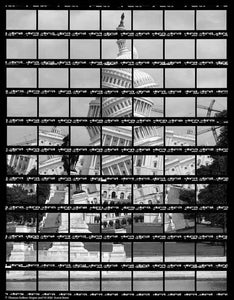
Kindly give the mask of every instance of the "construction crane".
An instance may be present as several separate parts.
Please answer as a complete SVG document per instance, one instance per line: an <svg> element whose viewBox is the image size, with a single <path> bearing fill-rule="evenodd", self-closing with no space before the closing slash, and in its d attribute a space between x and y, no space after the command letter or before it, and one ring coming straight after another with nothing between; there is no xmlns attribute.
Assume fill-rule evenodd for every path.
<svg viewBox="0 0 234 300"><path fill-rule="evenodd" d="M197 107L203 109L207 110L206 117L210 117L212 112L216 112L220 113L222 111L213 108L214 104L216 100L214 99L212 100L211 101L209 106L199 105L197 105ZM216 143L217 143L218 139L218 136L216 130L221 127L223 126L211 126L211 128L202 130L198 132L197 131L197 135L203 134L207 132L212 131L213 136Z"/></svg>
<svg viewBox="0 0 234 300"><path fill-rule="evenodd" d="M218 112L222 112L221 111L213 108L214 104L216 100L214 99L212 100L211 101L209 106L201 105L197 105L197 108L199 108L207 110L206 117L210 117L212 112L212 111L220 113Z"/></svg>
<svg viewBox="0 0 234 300"><path fill-rule="evenodd" d="M218 136L216 130L221 127L223 126L212 126L211 128L205 129L198 132L197 131L197 135L200 135L210 131L212 131L212 133L214 137L215 142L217 143L218 139Z"/></svg>

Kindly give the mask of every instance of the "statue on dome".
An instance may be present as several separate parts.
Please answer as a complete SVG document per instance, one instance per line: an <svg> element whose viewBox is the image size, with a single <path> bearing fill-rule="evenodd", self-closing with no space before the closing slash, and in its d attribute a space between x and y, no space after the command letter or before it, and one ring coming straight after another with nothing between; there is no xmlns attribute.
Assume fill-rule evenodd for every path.
<svg viewBox="0 0 234 300"><path fill-rule="evenodd" d="M121 20L119 26L123 27L124 25L124 20L125 16L124 13L122 13L121 18Z"/></svg>

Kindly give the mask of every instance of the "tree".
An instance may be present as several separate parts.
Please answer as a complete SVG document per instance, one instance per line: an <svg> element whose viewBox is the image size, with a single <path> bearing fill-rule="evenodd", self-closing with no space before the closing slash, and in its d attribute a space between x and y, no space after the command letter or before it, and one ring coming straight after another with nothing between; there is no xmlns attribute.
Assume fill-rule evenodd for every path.
<svg viewBox="0 0 234 300"><path fill-rule="evenodd" d="M222 126L220 130L220 131L216 145L218 147L228 147L228 133L227 126ZM228 111L224 110L220 112L215 115L215 117L224 118L228 117L227 116L227 112Z"/></svg>
<svg viewBox="0 0 234 300"><path fill-rule="evenodd" d="M203 189L201 189L198 195L198 204L206 206L213 205L218 205L223 206L227 205L227 184L210 184ZM200 212L199 217L205 217L206 220L211 222L211 225L215 226L219 226L223 227L224 226L226 221L225 218L225 214L219 213L211 213L207 214L205 213L201 213Z"/></svg>
<svg viewBox="0 0 234 300"><path fill-rule="evenodd" d="M38 175L37 169L34 167L35 168L31 169L27 175L29 176L33 176Z"/></svg>
<svg viewBox="0 0 234 300"><path fill-rule="evenodd" d="M195 198L196 194L195 190L189 189L181 189L180 192L179 199L183 201L183 204L190 206L195 204ZM194 219L194 213L184 213L184 218L187 219Z"/></svg>
<svg viewBox="0 0 234 300"><path fill-rule="evenodd" d="M44 205L46 200L48 199L50 191L50 184L38 184L38 200L37 198L37 194L28 194L28 191L24 189L22 185L14 185L11 187L7 187L7 205L12 206L24 206L35 205L39 204L40 205ZM37 214L33 212L16 212L12 211L7 213L7 220L10 221L14 221L20 224L24 224L26 223L31 226L34 224L37 218ZM43 214L44 213L38 213L38 222L42 221Z"/></svg>
<svg viewBox="0 0 234 300"><path fill-rule="evenodd" d="M200 166L197 170L197 175L200 176L214 176L212 175L226 176L227 174L227 155L210 155L212 159L212 163L208 165L204 166ZM216 146L219 147L226 148L228 145L228 139L227 126L222 126L220 130L220 134L218 136ZM225 110L215 115L217 116L215 117L220 117L225 118L227 115L227 111Z"/></svg>
<svg viewBox="0 0 234 300"><path fill-rule="evenodd" d="M22 185L14 185L11 187L7 186L7 205L23 206L26 205L37 205L37 198L36 194L28 194L28 191L24 189Z"/></svg>
<svg viewBox="0 0 234 300"><path fill-rule="evenodd" d="M209 184L203 189L199 191L198 198L199 204L204 205L226 205L227 197L227 184ZM211 155L213 162L209 165L200 167L197 171L197 175L206 176L204 175L213 176L213 175L226 176L227 174L227 155ZM205 217L206 220L211 222L212 225L217 226L224 226L226 221L225 218L225 214L219 213L210 213L208 214L202 213L198 215L201 217ZM227 126L223 126L220 130L220 134L219 134L216 146L221 147L228 147L228 141ZM227 111L225 110L215 115L218 117L225 118L227 115Z"/></svg>
<svg viewBox="0 0 234 300"><path fill-rule="evenodd" d="M185 205L194 205L195 203L195 190L191 189L181 189L180 192L179 199L184 202Z"/></svg>
<svg viewBox="0 0 234 300"><path fill-rule="evenodd" d="M15 176L19 175L15 170L14 168L8 165L7 166L7 175L17 175Z"/></svg>
<svg viewBox="0 0 234 300"><path fill-rule="evenodd" d="M50 184L38 184L38 205L44 205L46 201L49 197L50 193Z"/></svg>

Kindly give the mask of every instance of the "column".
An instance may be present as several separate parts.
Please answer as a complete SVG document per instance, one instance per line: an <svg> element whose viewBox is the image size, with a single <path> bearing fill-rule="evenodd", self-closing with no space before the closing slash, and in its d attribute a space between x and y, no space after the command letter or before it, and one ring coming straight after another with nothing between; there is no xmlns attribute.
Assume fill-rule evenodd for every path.
<svg viewBox="0 0 234 300"><path fill-rule="evenodd" d="M124 161L123 163L126 170L126 172L129 176L130 175L126 164Z"/></svg>
<svg viewBox="0 0 234 300"><path fill-rule="evenodd" d="M118 172L119 170L119 175L122 175L121 168L120 170L119 164L117 164Z"/></svg>
<svg viewBox="0 0 234 300"><path fill-rule="evenodd" d="M110 175L114 175L113 171L112 171L111 167L107 167L108 171L109 171Z"/></svg>
<svg viewBox="0 0 234 300"><path fill-rule="evenodd" d="M102 137L102 146L104 146L105 145L106 135L107 134L103 134Z"/></svg>

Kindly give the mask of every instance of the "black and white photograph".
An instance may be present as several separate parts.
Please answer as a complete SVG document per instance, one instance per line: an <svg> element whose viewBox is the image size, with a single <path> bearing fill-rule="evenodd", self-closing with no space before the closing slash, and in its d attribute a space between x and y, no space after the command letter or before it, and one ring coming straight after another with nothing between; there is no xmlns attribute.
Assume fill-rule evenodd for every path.
<svg viewBox="0 0 234 300"><path fill-rule="evenodd" d="M148 1L140 4L92 3L37 4L29 1L25 3L5 3L5 70L5 99L3 107L6 138L3 156L6 160L4 184L6 189L6 200L3 206L5 217L3 237L5 246L5 299L40 297L47 299L71 299L81 295L88 296L228 296L229 269L228 265L229 245L229 126L229 31L230 7L226 2L216 1L197 3L152 3Z"/></svg>

